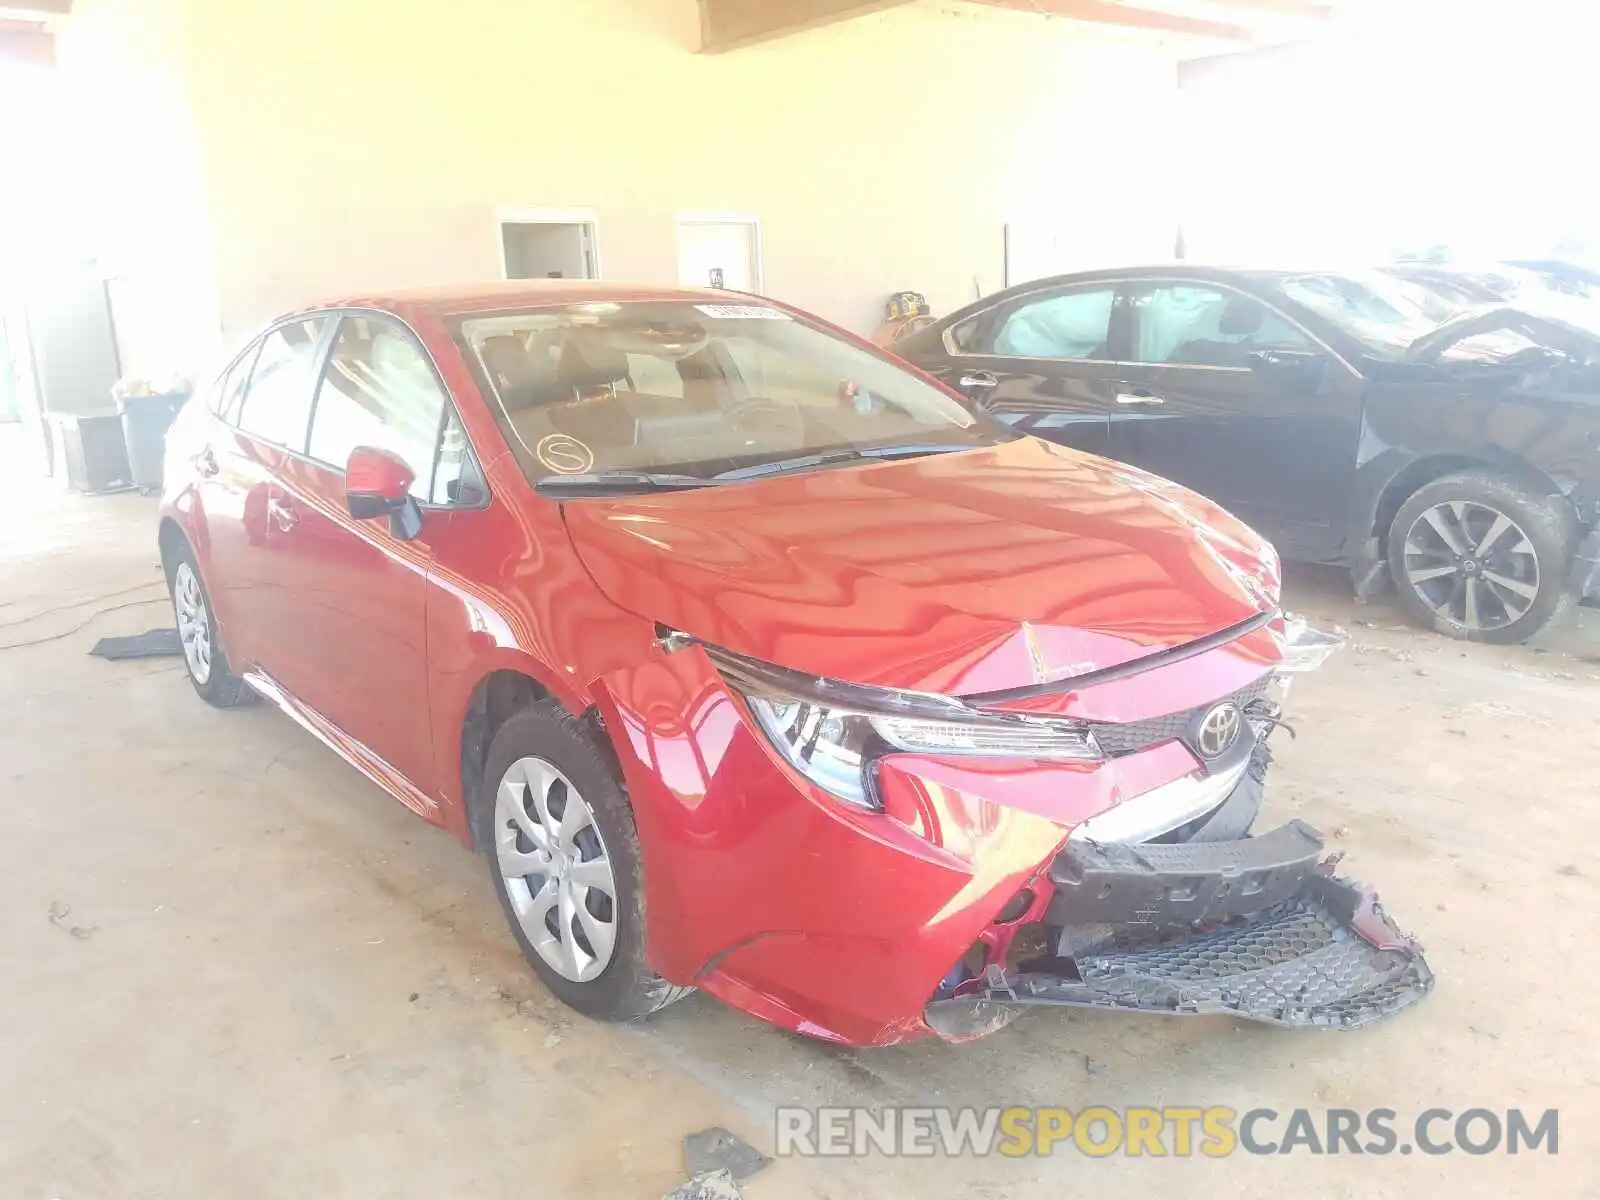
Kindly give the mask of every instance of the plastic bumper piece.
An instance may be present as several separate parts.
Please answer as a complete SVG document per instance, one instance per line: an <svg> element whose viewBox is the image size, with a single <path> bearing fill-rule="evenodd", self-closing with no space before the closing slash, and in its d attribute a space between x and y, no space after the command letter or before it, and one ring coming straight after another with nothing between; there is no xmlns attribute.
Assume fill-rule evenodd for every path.
<svg viewBox="0 0 1600 1200"><path fill-rule="evenodd" d="M1058 891L1046 916L1046 933L1054 939L1054 952L1011 973L994 967L953 994L932 1000L924 1016L930 1026L946 1037L968 1037L976 1027L995 1027L1030 1006L1081 1006L1180 1015L1224 1015L1289 1027L1356 1029L1409 1007L1431 990L1434 978L1419 947L1386 916L1372 891L1333 873L1337 859L1318 862L1323 839L1307 825L1296 821L1258 839L1178 845L1070 846L1051 868Z"/></svg>
<svg viewBox="0 0 1600 1200"><path fill-rule="evenodd" d="M1600 599L1600 528L1596 528L1583 538L1574 554L1571 577L1573 589L1581 599L1592 600Z"/></svg>

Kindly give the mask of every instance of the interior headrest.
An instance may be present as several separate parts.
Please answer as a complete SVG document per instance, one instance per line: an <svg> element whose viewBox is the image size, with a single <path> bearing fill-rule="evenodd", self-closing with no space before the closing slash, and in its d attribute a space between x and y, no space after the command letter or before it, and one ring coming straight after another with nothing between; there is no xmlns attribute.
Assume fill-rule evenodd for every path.
<svg viewBox="0 0 1600 1200"><path fill-rule="evenodd" d="M563 347L558 370L558 383L577 389L586 389L611 385L627 379L630 373L627 357L623 352L597 339L575 335L567 338Z"/></svg>
<svg viewBox="0 0 1600 1200"><path fill-rule="evenodd" d="M1222 335L1242 337L1252 335L1259 331L1264 319L1264 309L1258 302L1244 297L1233 297L1227 302L1219 322L1219 330Z"/></svg>
<svg viewBox="0 0 1600 1200"><path fill-rule="evenodd" d="M485 367L493 375L498 386L503 389L516 387L526 382L532 372L531 357L521 340L512 334L485 338L479 350Z"/></svg>

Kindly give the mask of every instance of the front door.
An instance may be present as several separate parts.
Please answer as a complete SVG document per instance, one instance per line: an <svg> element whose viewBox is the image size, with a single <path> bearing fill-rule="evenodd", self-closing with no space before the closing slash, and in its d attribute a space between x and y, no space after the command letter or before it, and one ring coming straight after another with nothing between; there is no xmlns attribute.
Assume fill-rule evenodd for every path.
<svg viewBox="0 0 1600 1200"><path fill-rule="evenodd" d="M436 791L428 692L426 617L432 541L449 515L433 503L448 504L447 482L434 475L450 405L430 360L408 329L390 318L363 313L343 316L318 383L304 453L290 456L280 471L272 538L282 550L286 603L280 615L284 645L280 682L303 702L382 759L426 795ZM405 541L392 533L387 519L356 520L347 509L344 466L358 445L387 449L404 459L416 474L412 492L424 512L420 537Z"/></svg>
<svg viewBox="0 0 1600 1200"><path fill-rule="evenodd" d="M1013 427L1056 442L1099 454L1108 453L1108 415L1114 403L1118 370L1111 347L1115 330L1116 286L1110 282L1044 290L1013 299L954 327L948 334L957 351L925 365L927 369Z"/></svg>
<svg viewBox="0 0 1600 1200"><path fill-rule="evenodd" d="M1285 554L1312 558L1337 546L1344 534L1355 470L1361 414L1361 387L1353 372L1289 320L1252 296L1208 284L1151 282L1131 285L1123 301L1129 322L1129 363L1119 377L1110 435L1112 456L1188 486L1221 504L1274 541Z"/></svg>

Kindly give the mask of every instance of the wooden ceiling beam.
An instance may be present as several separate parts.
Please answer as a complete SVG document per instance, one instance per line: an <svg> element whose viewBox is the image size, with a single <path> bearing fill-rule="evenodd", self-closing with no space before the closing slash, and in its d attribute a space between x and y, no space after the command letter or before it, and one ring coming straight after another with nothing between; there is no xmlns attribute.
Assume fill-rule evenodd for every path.
<svg viewBox="0 0 1600 1200"><path fill-rule="evenodd" d="M720 53L907 4L913 0L700 0L701 30L701 52Z"/></svg>
<svg viewBox="0 0 1600 1200"><path fill-rule="evenodd" d="M971 0L979 4L1076 20L1235 42L1254 43L1257 36L1245 26L1133 6L1108 0Z"/></svg>

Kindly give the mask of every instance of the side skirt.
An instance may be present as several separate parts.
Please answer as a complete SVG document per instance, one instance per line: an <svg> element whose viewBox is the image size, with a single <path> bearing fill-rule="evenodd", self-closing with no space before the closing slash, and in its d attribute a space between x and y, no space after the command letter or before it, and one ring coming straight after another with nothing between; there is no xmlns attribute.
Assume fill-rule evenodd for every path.
<svg viewBox="0 0 1600 1200"><path fill-rule="evenodd" d="M394 798L430 823L439 824L439 810L437 802L425 794L393 766L316 711L300 701L260 669L244 672L243 680L253 690L280 709L298 724Z"/></svg>

